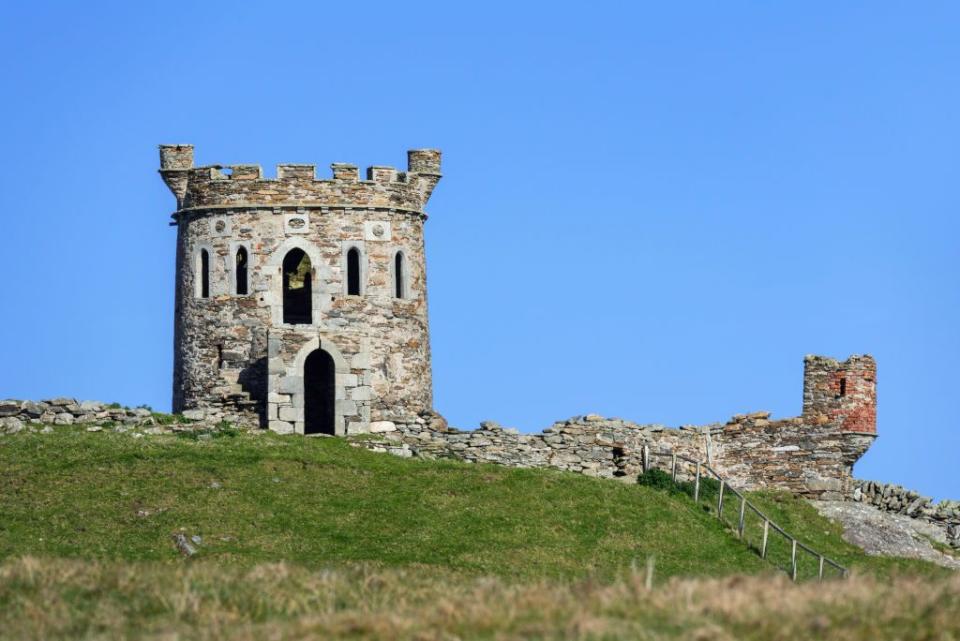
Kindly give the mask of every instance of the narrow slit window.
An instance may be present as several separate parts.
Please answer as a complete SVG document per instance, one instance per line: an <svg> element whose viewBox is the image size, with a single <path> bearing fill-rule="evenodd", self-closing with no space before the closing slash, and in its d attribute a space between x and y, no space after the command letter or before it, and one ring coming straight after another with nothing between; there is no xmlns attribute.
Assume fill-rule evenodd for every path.
<svg viewBox="0 0 960 641"><path fill-rule="evenodd" d="M358 249L354 247L347 252L347 295L360 295L360 254Z"/></svg>
<svg viewBox="0 0 960 641"><path fill-rule="evenodd" d="M209 298L209 287L210 283L209 274L209 254L206 249L202 249L200 253L200 298Z"/></svg>
<svg viewBox="0 0 960 641"><path fill-rule="evenodd" d="M236 266L235 270L236 282L236 295L248 295L248 255L245 247L241 247L237 250L235 260Z"/></svg>
<svg viewBox="0 0 960 641"><path fill-rule="evenodd" d="M395 288L395 297L399 299L405 298L404 283L404 257L402 252L397 252L395 258L394 272Z"/></svg>
<svg viewBox="0 0 960 641"><path fill-rule="evenodd" d="M841 378L839 386L839 396L842 397L846 396L847 386L847 378Z"/></svg>

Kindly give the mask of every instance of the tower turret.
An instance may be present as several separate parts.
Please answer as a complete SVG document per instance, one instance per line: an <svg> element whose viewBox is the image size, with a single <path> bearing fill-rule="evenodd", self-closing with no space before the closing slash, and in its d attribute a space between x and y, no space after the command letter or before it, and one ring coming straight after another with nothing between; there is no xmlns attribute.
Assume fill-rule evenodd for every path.
<svg viewBox="0 0 960 641"><path fill-rule="evenodd" d="M803 415L806 420L835 423L841 431L876 435L876 362L870 355L855 355L842 362L827 357L808 355L804 361Z"/></svg>
<svg viewBox="0 0 960 641"><path fill-rule="evenodd" d="M194 156L194 149L192 145L160 145L161 175L165 183L177 199L178 209L186 192L189 174L188 170L193 168Z"/></svg>

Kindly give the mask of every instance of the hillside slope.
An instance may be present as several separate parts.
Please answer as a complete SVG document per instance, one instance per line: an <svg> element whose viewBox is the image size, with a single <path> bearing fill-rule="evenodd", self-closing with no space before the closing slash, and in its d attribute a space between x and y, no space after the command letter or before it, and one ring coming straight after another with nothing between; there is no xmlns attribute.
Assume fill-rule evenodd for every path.
<svg viewBox="0 0 960 641"><path fill-rule="evenodd" d="M954 574L922 562L868 556L841 540L839 527L817 515L810 505L782 495L752 495L751 499L798 536L854 570L852 580L793 584L774 565L783 564L785 550L771 549L772 562L762 560L702 506L695 506L682 488L620 483L559 472L400 459L352 447L347 441L233 432L143 436L60 426L47 433L24 432L0 439L0 639L385 639L768 639L846 639L959 638L960 587ZM173 540L179 533L197 552L184 558ZM647 560L655 561L654 587L648 589Z"/></svg>
<svg viewBox="0 0 960 641"><path fill-rule="evenodd" d="M472 575L492 574L507 578L616 577L655 556L657 577L769 572L773 568L680 493L551 471L469 465L450 461L410 461L353 448L345 440L291 438L227 431L203 441L194 434L132 438L129 434L89 433L77 427L58 427L51 433L21 433L0 439L0 558L28 555L123 561L173 561L179 558L171 536L178 531L201 539L193 559L239 564L284 561L312 568L360 562L383 566L429 565ZM776 518L823 552L860 571L885 572L892 568L935 572L920 562L868 557L841 540L838 529L804 503L787 498L759 496Z"/></svg>

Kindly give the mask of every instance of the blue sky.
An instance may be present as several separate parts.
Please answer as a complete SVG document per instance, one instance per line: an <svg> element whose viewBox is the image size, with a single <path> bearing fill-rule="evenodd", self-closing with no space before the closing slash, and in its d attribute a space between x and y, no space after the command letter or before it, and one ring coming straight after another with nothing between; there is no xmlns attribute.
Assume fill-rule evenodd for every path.
<svg viewBox="0 0 960 641"><path fill-rule="evenodd" d="M404 164L408 147L442 147L445 175L430 204L427 240L436 407L455 425L468 428L487 418L532 432L571 415L591 412L671 425L722 421L734 413L765 409L786 417L800 412L803 355L871 353L879 360L879 440L855 469L859 477L899 482L937 497L960 497L958 413L960 297L956 178L960 128L960 9L955 3L807 2L501 4L331 3L36 3L6 4L0 21L4 134L0 170L4 232L1 396L32 398L67 395L169 409L175 229L167 225L174 201L156 174L159 142L193 142L199 163L260 163L271 176L277 162Z"/></svg>

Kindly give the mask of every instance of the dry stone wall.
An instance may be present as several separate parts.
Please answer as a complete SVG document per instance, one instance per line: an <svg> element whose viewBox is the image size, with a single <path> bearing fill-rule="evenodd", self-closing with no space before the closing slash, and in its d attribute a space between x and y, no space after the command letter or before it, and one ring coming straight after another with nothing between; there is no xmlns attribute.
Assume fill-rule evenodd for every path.
<svg viewBox="0 0 960 641"><path fill-rule="evenodd" d="M16 433L26 429L37 429L54 426L86 425L93 431L100 431L106 427L124 431L130 428L164 426L161 431L206 429L216 426L237 425L238 415L225 413L215 408L190 410L179 416L158 414L146 407L132 408L90 400L80 401L65 396L41 401L19 400L0 400L0 433Z"/></svg>
<svg viewBox="0 0 960 641"><path fill-rule="evenodd" d="M960 501L952 500L943 500L935 504L931 497L924 496L916 492L895 484L884 484L876 481L856 480L849 497L854 501L868 504L887 512L899 514L933 524L945 532L947 541L952 547L960 549Z"/></svg>

